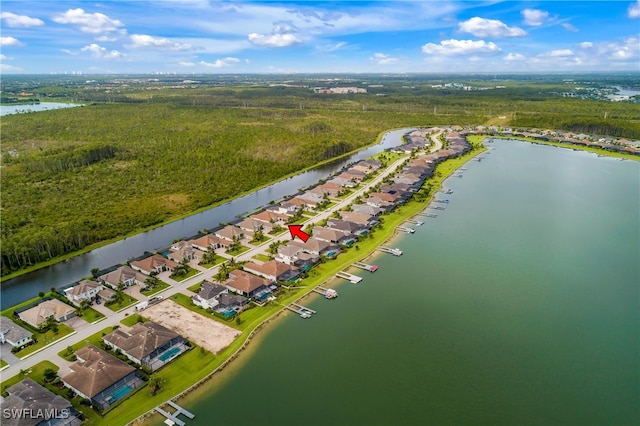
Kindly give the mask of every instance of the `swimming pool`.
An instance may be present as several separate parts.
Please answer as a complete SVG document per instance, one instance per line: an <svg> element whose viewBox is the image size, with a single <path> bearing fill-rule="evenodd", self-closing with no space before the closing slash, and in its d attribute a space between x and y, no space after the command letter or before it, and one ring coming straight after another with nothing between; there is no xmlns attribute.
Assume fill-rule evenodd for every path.
<svg viewBox="0 0 640 426"><path fill-rule="evenodd" d="M133 390L130 386L126 385L122 387L113 392L111 396L115 401L119 400L122 398L131 391Z"/></svg>
<svg viewBox="0 0 640 426"><path fill-rule="evenodd" d="M164 353L158 356L158 359L164 362L165 362L177 354L181 351L181 347L174 347L164 352Z"/></svg>

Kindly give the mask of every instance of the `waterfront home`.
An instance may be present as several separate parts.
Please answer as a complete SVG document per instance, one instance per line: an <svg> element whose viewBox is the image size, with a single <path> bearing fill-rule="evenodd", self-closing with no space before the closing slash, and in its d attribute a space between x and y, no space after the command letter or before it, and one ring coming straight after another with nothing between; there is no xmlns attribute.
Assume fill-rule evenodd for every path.
<svg viewBox="0 0 640 426"><path fill-rule="evenodd" d="M355 182L350 179L344 178L337 176L328 181L329 182L334 183L343 187L352 188L356 187L357 185Z"/></svg>
<svg viewBox="0 0 640 426"><path fill-rule="evenodd" d="M140 260L130 262L130 266L135 270L141 272L146 275L150 275L153 273L159 273L167 271L173 271L179 264L158 254L155 254Z"/></svg>
<svg viewBox="0 0 640 426"><path fill-rule="evenodd" d="M335 197L339 194L342 189L342 186L334 182L327 182L317 186L309 191L323 196L326 195L330 197Z"/></svg>
<svg viewBox="0 0 640 426"><path fill-rule="evenodd" d="M289 217L294 215L301 207L295 203L291 203L288 201L284 201L279 204L280 205L266 207L268 211L270 211L287 215Z"/></svg>
<svg viewBox="0 0 640 426"><path fill-rule="evenodd" d="M189 346L185 338L159 324L152 322L137 323L126 332L122 329L118 329L104 336L103 340L106 346L114 350L119 351L132 361L149 369L154 372L189 349Z"/></svg>
<svg viewBox="0 0 640 426"><path fill-rule="evenodd" d="M242 266L244 270L272 281L283 282L289 282L294 281L299 277L300 273L299 268L283 263L272 260L261 264L250 262Z"/></svg>
<svg viewBox="0 0 640 426"><path fill-rule="evenodd" d="M396 194L387 193L379 192L372 192L369 194L369 198L374 197L376 197L384 201L394 204L396 204L402 201L402 197Z"/></svg>
<svg viewBox="0 0 640 426"><path fill-rule="evenodd" d="M366 177L365 173L355 170L347 169L349 170L344 171L338 175L337 174L336 178L343 179L348 181L357 182L361 181Z"/></svg>
<svg viewBox="0 0 640 426"><path fill-rule="evenodd" d="M83 422L81 414L72 407L70 402L61 396L55 394L31 379L27 378L5 389L8 394L0 404L0 410L3 414L2 421L3 426L33 426L37 425L48 426L79 426Z"/></svg>
<svg viewBox="0 0 640 426"><path fill-rule="evenodd" d="M311 199L304 199L300 197L295 197L288 200L287 203L295 205L300 209L316 210L315 209L319 201Z"/></svg>
<svg viewBox="0 0 640 426"><path fill-rule="evenodd" d="M78 282L75 286L65 289L64 293L68 300L74 304L78 305L84 300L91 300L104 288L103 285L97 282L85 279Z"/></svg>
<svg viewBox="0 0 640 426"><path fill-rule="evenodd" d="M237 227L232 225L228 225L223 228L218 230L214 234L219 238L228 241L232 242L241 239L245 237L244 231Z"/></svg>
<svg viewBox="0 0 640 426"><path fill-rule="evenodd" d="M261 231L264 233L269 233L274 225L269 222L265 222L251 217L249 217L236 224L239 228L252 234L256 232Z"/></svg>
<svg viewBox="0 0 640 426"><path fill-rule="evenodd" d="M101 289L97 296L104 302L108 302L114 299L115 299L116 293L116 292L109 288L104 287L106 288Z"/></svg>
<svg viewBox="0 0 640 426"><path fill-rule="evenodd" d="M16 348L20 348L32 342L33 333L16 324L8 317L0 316L0 343L2 344L7 343Z"/></svg>
<svg viewBox="0 0 640 426"><path fill-rule="evenodd" d="M378 222L375 217L368 214L351 211L340 211L341 219L352 222L364 227L369 228L376 225Z"/></svg>
<svg viewBox="0 0 640 426"><path fill-rule="evenodd" d="M76 360L68 367L72 372L60 378L63 384L81 397L90 400L93 406L99 410L104 411L131 392L145 383L135 368L90 344L75 351Z"/></svg>
<svg viewBox="0 0 640 426"><path fill-rule="evenodd" d="M351 235L362 236L367 234L369 230L368 226L364 226L357 223L346 220L339 219L333 218L328 218L326 227L327 228L348 233Z"/></svg>
<svg viewBox="0 0 640 426"><path fill-rule="evenodd" d="M376 217L383 213L385 210L381 208L367 204L352 204L351 209L353 212L365 214Z"/></svg>
<svg viewBox="0 0 640 426"><path fill-rule="evenodd" d="M385 200L380 197L376 195L372 195L370 194L368 198L363 200L364 203L373 207L379 208L385 211L392 210L395 206L395 204L389 201Z"/></svg>
<svg viewBox="0 0 640 426"><path fill-rule="evenodd" d="M98 278L99 281L110 285L116 289L121 282L126 287L136 284L145 285L145 281L148 277L141 273L126 265L125 265L118 268L113 271L103 275Z"/></svg>
<svg viewBox="0 0 640 426"><path fill-rule="evenodd" d="M313 236L306 241L308 242L304 242L297 240L293 240L289 242L289 245L297 246L301 248L303 252L313 255L318 256L325 256L331 258L336 256L340 253L340 249L338 245L319 239L315 236Z"/></svg>
<svg viewBox="0 0 640 426"><path fill-rule="evenodd" d="M301 246L288 244L279 246L277 254L275 258L276 261L296 266L303 270L307 270L320 261L320 256L304 252Z"/></svg>
<svg viewBox="0 0 640 426"><path fill-rule="evenodd" d="M241 295L259 300L263 300L267 294L270 294L269 286L273 281L251 274L242 270L237 269L229 272L229 279L225 284L229 290Z"/></svg>
<svg viewBox="0 0 640 426"><path fill-rule="evenodd" d="M240 295L226 293L222 293L218 298L218 304L215 310L218 312L223 312L230 313L230 309L238 312L245 306L249 303L249 299Z"/></svg>
<svg viewBox="0 0 640 426"><path fill-rule="evenodd" d="M220 304L219 299L222 294L228 294L228 288L220 284L204 281L201 286L197 294L192 297L192 301L195 305L200 306L205 309L212 309L216 308Z"/></svg>
<svg viewBox="0 0 640 426"><path fill-rule="evenodd" d="M75 316L75 309L59 300L55 299L51 299L43 301L34 307L18 313L18 317L23 321L32 326L37 328L45 324L48 318L51 317L56 321L61 322Z"/></svg>
<svg viewBox="0 0 640 426"><path fill-rule="evenodd" d="M193 260L197 260L201 259L204 253L200 250L196 248L189 242L184 241L180 241L175 243L171 245L170 251L167 255L167 258L177 263L180 263L185 260L188 262Z"/></svg>
<svg viewBox="0 0 640 426"><path fill-rule="evenodd" d="M256 214L249 216L253 219L261 222L265 224L269 224L272 228L276 224L282 224L286 223L290 216L294 214L295 210L291 211L287 209L280 206L270 206L268 209Z"/></svg>
<svg viewBox="0 0 640 426"><path fill-rule="evenodd" d="M223 240L217 236L210 234L205 235L187 242L196 249L201 250L203 253L210 249L216 249L220 248L229 249L229 243L225 240Z"/></svg>
<svg viewBox="0 0 640 426"><path fill-rule="evenodd" d="M346 246L350 246L356 242L355 236L350 233L346 231L333 229L328 227L315 226L313 229L313 235L316 239L330 243L333 243Z"/></svg>
<svg viewBox="0 0 640 426"><path fill-rule="evenodd" d="M319 204L325 201L325 200L324 196L316 193L314 193L307 191L297 197L297 198L301 199L306 202L307 207L309 207L313 209L317 208L318 204Z"/></svg>

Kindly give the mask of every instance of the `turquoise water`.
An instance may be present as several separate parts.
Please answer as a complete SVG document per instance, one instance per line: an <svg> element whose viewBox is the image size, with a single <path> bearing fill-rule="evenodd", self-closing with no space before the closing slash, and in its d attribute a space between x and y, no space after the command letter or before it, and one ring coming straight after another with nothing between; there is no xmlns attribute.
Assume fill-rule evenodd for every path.
<svg viewBox="0 0 640 426"><path fill-rule="evenodd" d="M319 297L302 302L319 313L307 320L291 314L276 323L244 362L240 359L231 378L218 386L214 378L192 397L180 403L197 415L188 425L208 425L214 416L217 424L234 425L308 424L315 425L635 425L640 423L640 302L640 164L570 150L510 141L495 141L493 151L481 163L469 162L463 178L450 178L445 185L455 192L446 196L450 201L435 219L426 218L413 235L401 235L390 245L404 250L403 257L381 254L366 262L379 265L378 272L352 271L365 279L358 285L339 282L340 298L329 301Z"/></svg>
<svg viewBox="0 0 640 426"><path fill-rule="evenodd" d="M168 350L159 356L157 358L164 362L172 357L181 351L181 347L175 347Z"/></svg>
<svg viewBox="0 0 640 426"><path fill-rule="evenodd" d="M124 386L116 390L111 396L112 398L116 400L116 401L121 399L125 396L130 392L133 391L131 387L127 385Z"/></svg>

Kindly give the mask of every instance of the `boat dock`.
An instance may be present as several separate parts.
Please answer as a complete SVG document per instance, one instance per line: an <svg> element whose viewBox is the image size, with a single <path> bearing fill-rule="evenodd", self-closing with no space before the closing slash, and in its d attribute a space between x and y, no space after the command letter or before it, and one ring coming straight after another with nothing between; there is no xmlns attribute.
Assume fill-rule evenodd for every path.
<svg viewBox="0 0 640 426"><path fill-rule="evenodd" d="M439 206L433 206L429 205L428 207L427 205L427 208L439 210L445 210L445 207Z"/></svg>
<svg viewBox="0 0 640 426"><path fill-rule="evenodd" d="M317 312L306 309L308 308L302 309L299 307L302 306L295 303L290 304L292 305L284 305L285 308L297 314L301 317L305 319L310 318L312 314Z"/></svg>
<svg viewBox="0 0 640 426"><path fill-rule="evenodd" d="M362 262L356 262L351 265L352 266L366 270L370 272L374 272L378 269L377 265L372 265L366 264Z"/></svg>
<svg viewBox="0 0 640 426"><path fill-rule="evenodd" d="M399 226L395 229L397 229L408 234L411 233L415 233L415 229L402 226Z"/></svg>
<svg viewBox="0 0 640 426"><path fill-rule="evenodd" d="M159 406L155 408L156 411L166 417L165 424L171 426L175 424L179 426L185 426L185 422L177 417L178 415L182 414L189 419L194 419L195 415L187 410L181 407L177 404L171 400L165 402L172 407L177 410L173 414L168 412L164 410Z"/></svg>
<svg viewBox="0 0 640 426"><path fill-rule="evenodd" d="M435 218L437 217L437 214L431 213L425 212L427 211L421 211L423 212L416 213L416 216L428 217Z"/></svg>
<svg viewBox="0 0 640 426"><path fill-rule="evenodd" d="M328 289L324 287L320 286L317 286L317 287L313 289L313 291L322 295L326 298L328 299L332 299L338 297L338 293L336 290L332 289Z"/></svg>
<svg viewBox="0 0 640 426"><path fill-rule="evenodd" d="M380 246L379 248L378 246L378 250L398 256L402 255L402 251L400 249L396 248L389 248L384 246Z"/></svg>
<svg viewBox="0 0 640 426"><path fill-rule="evenodd" d="M417 226L420 226L424 224L424 222L413 219L409 219L405 221L408 223L410 223Z"/></svg>
<svg viewBox="0 0 640 426"><path fill-rule="evenodd" d="M363 280L363 278L343 271L339 271L335 276L349 281L352 283L358 283Z"/></svg>
<svg viewBox="0 0 640 426"><path fill-rule="evenodd" d="M463 176L463 174L459 173L452 176L457 177L458 177L462 178Z"/></svg>
<svg viewBox="0 0 640 426"><path fill-rule="evenodd" d="M449 203L449 199L434 199L433 202L440 203Z"/></svg>
<svg viewBox="0 0 640 426"><path fill-rule="evenodd" d="M464 171L469 170L465 167L461 167L457 170L462 171Z"/></svg>
<svg viewBox="0 0 640 426"><path fill-rule="evenodd" d="M453 190L451 189L442 189L437 192L439 192L445 194L452 194L453 192Z"/></svg>

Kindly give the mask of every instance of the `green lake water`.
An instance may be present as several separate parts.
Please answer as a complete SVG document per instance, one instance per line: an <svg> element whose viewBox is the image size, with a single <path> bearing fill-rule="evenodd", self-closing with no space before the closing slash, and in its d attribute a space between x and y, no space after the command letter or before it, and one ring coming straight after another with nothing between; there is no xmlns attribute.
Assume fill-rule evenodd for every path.
<svg viewBox="0 0 640 426"><path fill-rule="evenodd" d="M331 302L318 297L304 302L319 313L307 321L291 314L277 321L236 363L180 403L197 415L187 425L635 425L640 424L640 266L640 163L597 157L593 154L514 141L494 141L482 162L469 161L463 178L452 177L445 183L455 193L437 196L451 200L435 219L426 218L415 234L400 236L389 244L405 251L402 257L381 254L368 261L379 265L377 273L351 271L366 278L359 284L333 283L340 296Z"/></svg>

